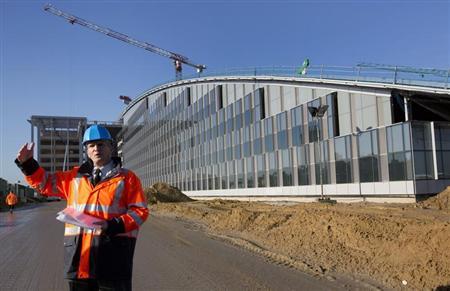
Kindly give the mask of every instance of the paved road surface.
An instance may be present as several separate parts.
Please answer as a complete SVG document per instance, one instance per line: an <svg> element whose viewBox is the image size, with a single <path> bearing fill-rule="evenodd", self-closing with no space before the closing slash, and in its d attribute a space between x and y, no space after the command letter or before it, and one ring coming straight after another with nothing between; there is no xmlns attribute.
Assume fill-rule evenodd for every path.
<svg viewBox="0 0 450 291"><path fill-rule="evenodd" d="M141 230L135 255L133 286L135 290L337 290L346 289L336 282L314 278L289 268L270 263L261 257L221 241L209 237L202 232L194 229L185 223L170 219L151 216ZM63 259L63 224L55 220L56 212L64 208L64 202L53 202L33 207L18 209L12 214L5 212L0 214L0 290L68 290L62 273Z"/></svg>

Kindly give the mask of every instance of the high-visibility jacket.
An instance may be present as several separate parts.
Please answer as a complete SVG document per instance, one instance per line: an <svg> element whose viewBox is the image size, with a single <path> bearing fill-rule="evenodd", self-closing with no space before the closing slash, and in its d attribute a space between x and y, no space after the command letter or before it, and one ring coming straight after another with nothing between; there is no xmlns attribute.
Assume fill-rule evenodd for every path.
<svg viewBox="0 0 450 291"><path fill-rule="evenodd" d="M12 192L11 192L7 195L6 200L6 204L10 206L10 205L14 205L17 204L18 200L17 201L17 196Z"/></svg>
<svg viewBox="0 0 450 291"><path fill-rule="evenodd" d="M100 182L94 187L91 182L91 178L93 166L91 160L69 171L49 174L32 159L19 166L26 175L26 181L39 192L45 195L59 196L67 200L67 206L90 215L110 221L115 221L120 223L118 234L109 236L102 234L100 230L93 230L81 228L70 224L65 224L65 237L64 241L65 253L65 264L66 278L120 279L131 279L134 250L139 227L148 217L147 204L139 178L131 171L120 167L120 163L117 163L113 170Z"/></svg>

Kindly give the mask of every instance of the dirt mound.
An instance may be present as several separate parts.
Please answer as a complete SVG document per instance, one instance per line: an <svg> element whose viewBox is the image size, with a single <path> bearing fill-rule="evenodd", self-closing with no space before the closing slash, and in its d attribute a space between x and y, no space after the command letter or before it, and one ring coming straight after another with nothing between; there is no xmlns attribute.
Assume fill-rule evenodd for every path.
<svg viewBox="0 0 450 291"><path fill-rule="evenodd" d="M437 195L419 203L419 205L423 208L427 208L443 210L450 210L450 187L449 185L446 189Z"/></svg>
<svg viewBox="0 0 450 291"><path fill-rule="evenodd" d="M450 252L447 251L450 238L450 217L447 212L434 209L423 209L415 204L338 204L332 205L317 203L302 203L294 205L272 205L259 203L215 200L185 203L154 205L152 213L180 217L202 223L208 227L211 232L229 238L235 243L264 255L268 255L270 260L278 259L302 270L309 269L314 272L326 276L336 274L348 274L358 279L371 278L388 289L403 290L406 283L409 290L430 290L450 286Z"/></svg>
<svg viewBox="0 0 450 291"><path fill-rule="evenodd" d="M178 188L162 182L157 182L148 188L144 189L149 204L155 204L159 202L167 203L168 202L189 202L194 200L190 198L181 192Z"/></svg>

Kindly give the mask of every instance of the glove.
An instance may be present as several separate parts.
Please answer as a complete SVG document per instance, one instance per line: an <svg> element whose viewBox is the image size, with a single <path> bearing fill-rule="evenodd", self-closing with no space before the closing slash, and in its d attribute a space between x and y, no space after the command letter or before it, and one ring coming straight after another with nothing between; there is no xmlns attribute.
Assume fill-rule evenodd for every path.
<svg viewBox="0 0 450 291"><path fill-rule="evenodd" d="M118 217L116 217L109 220L108 219L107 223L106 229L103 230L103 233L108 236L112 237L120 233L124 233L125 231L125 226L123 222L123 220Z"/></svg>

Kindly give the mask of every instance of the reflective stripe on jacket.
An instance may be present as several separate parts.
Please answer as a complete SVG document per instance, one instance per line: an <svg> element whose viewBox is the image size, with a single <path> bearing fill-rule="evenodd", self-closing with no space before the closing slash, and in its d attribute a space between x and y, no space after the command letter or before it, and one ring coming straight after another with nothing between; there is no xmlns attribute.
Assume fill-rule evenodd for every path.
<svg viewBox="0 0 450 291"><path fill-rule="evenodd" d="M60 196L67 199L67 205L90 215L107 220L118 218L123 222L125 232L112 236L100 235L100 231L85 229L66 223L64 244L65 248L65 268L68 278L124 279L131 279L134 249L139 227L148 217L147 204L139 178L132 172L117 165L108 176L94 187L90 180L93 166L84 164L80 167L76 167L69 171L49 174L41 166L32 174L26 177L27 182L34 188L44 195Z"/></svg>
<svg viewBox="0 0 450 291"><path fill-rule="evenodd" d="M13 205L17 204L18 200L17 202L17 196L13 193L11 192L7 195L6 200L7 205Z"/></svg>

